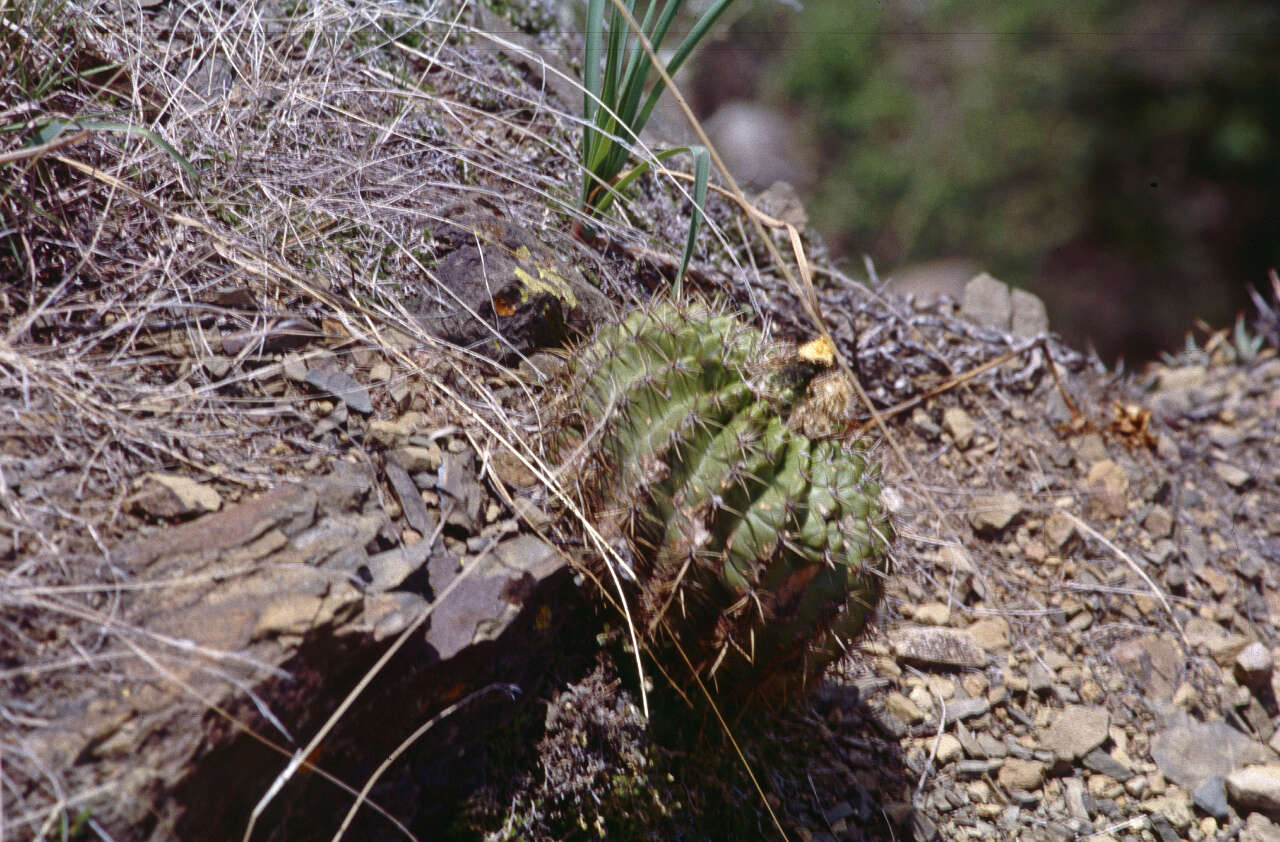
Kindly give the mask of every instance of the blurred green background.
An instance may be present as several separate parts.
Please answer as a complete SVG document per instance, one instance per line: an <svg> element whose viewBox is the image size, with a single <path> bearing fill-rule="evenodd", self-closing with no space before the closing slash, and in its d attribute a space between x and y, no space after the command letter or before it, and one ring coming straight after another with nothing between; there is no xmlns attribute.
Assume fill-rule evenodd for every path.
<svg viewBox="0 0 1280 842"><path fill-rule="evenodd" d="M1246 284L1263 285L1267 269L1280 263L1280 5L1272 0L1208 3L1167 0L1064 3L1045 0L887 0L806 0L800 10L776 0L745 0L725 36L704 45L693 92L699 111L707 117L731 100L763 99L792 124L796 158L807 162L799 186L817 226L859 277L862 254L871 255L882 275L940 259L967 261L1046 299L1054 328L1080 347L1091 341L1106 360L1146 361L1162 349L1176 349L1195 318L1223 327L1247 306Z"/></svg>

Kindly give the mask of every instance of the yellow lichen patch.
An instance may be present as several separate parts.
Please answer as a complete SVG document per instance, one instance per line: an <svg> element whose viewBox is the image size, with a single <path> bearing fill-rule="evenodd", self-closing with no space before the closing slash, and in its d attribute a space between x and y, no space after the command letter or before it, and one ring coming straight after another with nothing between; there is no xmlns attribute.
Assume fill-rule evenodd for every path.
<svg viewBox="0 0 1280 842"><path fill-rule="evenodd" d="M826 337L818 337L801 346L797 350L797 357L802 361L825 367L831 367L835 360L835 350L831 342Z"/></svg>
<svg viewBox="0 0 1280 842"><path fill-rule="evenodd" d="M539 294L549 294L565 302L572 307L576 307L578 303L571 286L549 262L542 264L533 264L537 277L520 265L515 266L513 272L523 285L522 301L528 301L529 297ZM515 250L514 255L520 263L529 263L531 258L530 250L522 245Z"/></svg>

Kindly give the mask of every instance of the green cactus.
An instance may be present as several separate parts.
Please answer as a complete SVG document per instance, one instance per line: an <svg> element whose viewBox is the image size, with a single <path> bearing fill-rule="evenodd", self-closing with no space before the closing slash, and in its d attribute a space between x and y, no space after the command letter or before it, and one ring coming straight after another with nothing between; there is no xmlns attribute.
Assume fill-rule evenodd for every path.
<svg viewBox="0 0 1280 842"><path fill-rule="evenodd" d="M724 691L770 692L811 680L843 650L841 641L860 633L880 596L892 533L881 504L876 475L862 450L841 431L842 379L813 342L803 350L770 342L732 316L699 304L684 308L665 303L602 330L571 362L579 415L571 425L592 455L580 481L597 522L628 542L640 587L639 614L649 635L662 628L679 642L702 677Z"/></svg>

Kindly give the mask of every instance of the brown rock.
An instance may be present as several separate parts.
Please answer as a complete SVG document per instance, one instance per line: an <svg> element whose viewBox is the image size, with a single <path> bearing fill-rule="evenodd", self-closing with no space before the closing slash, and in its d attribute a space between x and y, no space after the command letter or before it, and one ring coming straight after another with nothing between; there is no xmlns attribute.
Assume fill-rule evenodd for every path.
<svg viewBox="0 0 1280 842"><path fill-rule="evenodd" d="M891 650L897 658L910 662L958 667L985 667L989 657L968 632L954 629L904 625L891 629L887 633Z"/></svg>
<svg viewBox="0 0 1280 842"><path fill-rule="evenodd" d="M998 534L1011 524L1022 512L1023 508L1021 498L1013 493L975 495L969 509L968 520L976 534L989 536Z"/></svg>
<svg viewBox="0 0 1280 842"><path fill-rule="evenodd" d="M1118 518L1127 513L1129 480L1127 475L1122 468L1109 458L1093 464L1089 471L1084 484L1085 490L1090 496L1089 510L1094 516Z"/></svg>
<svg viewBox="0 0 1280 842"><path fill-rule="evenodd" d="M1039 761L1014 758L1008 758L998 772L998 781L1003 787L1031 791L1038 789L1043 782L1045 771L1045 764Z"/></svg>
<svg viewBox="0 0 1280 842"><path fill-rule="evenodd" d="M1041 744L1047 749L1053 751L1058 758L1072 763L1099 746L1109 737L1110 714L1105 708L1096 706L1069 705L1061 711L1041 736Z"/></svg>

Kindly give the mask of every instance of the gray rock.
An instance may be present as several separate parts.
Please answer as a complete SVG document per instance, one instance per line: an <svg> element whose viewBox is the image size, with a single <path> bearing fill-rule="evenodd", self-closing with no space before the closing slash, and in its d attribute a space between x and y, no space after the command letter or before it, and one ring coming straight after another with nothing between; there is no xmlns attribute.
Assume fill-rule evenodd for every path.
<svg viewBox="0 0 1280 842"><path fill-rule="evenodd" d="M1230 772L1225 779L1227 796L1240 812L1256 810L1272 814L1280 812L1280 764L1269 763L1250 766Z"/></svg>
<svg viewBox="0 0 1280 842"><path fill-rule="evenodd" d="M1039 297L1023 289L1011 288L1011 332L1016 336L1022 338L1031 338L1047 333L1049 329L1049 319L1046 306Z"/></svg>
<svg viewBox="0 0 1280 842"><path fill-rule="evenodd" d="M371 588L377 591L386 591L396 588L425 563L430 555L430 548L425 540L412 546L396 547L369 557L366 564L371 576Z"/></svg>
<svg viewBox="0 0 1280 842"><path fill-rule="evenodd" d="M1040 741L1045 748L1054 752L1055 756L1061 760L1073 762L1099 746L1107 739L1111 716L1105 708L1098 706L1070 705L1063 709L1048 728L1042 733Z"/></svg>
<svg viewBox="0 0 1280 842"><path fill-rule="evenodd" d="M990 703L984 698L956 699L946 704L946 718L948 722L956 722L982 715L990 710Z"/></svg>
<svg viewBox="0 0 1280 842"><path fill-rule="evenodd" d="M1184 660L1181 648L1176 639L1168 635L1149 634L1121 642L1112 648L1111 653L1120 669L1143 687L1148 697L1158 701L1170 701L1176 687L1181 683L1184 666Z"/></svg>
<svg viewBox="0 0 1280 842"><path fill-rule="evenodd" d="M1223 482L1232 487L1238 489L1242 488L1251 482L1253 478L1251 473L1233 464L1219 461L1214 463L1213 467L1214 471Z"/></svg>
<svg viewBox="0 0 1280 842"><path fill-rule="evenodd" d="M1085 767L1095 772L1106 775L1123 784L1134 776L1134 772L1108 753L1099 749L1095 749L1087 754L1082 761Z"/></svg>
<svg viewBox="0 0 1280 842"><path fill-rule="evenodd" d="M980 647L971 634L960 630L937 627L901 626L891 630L887 633L891 650L899 659L910 662L959 668L971 667L978 668L985 667L988 661L987 653Z"/></svg>
<svg viewBox="0 0 1280 842"><path fill-rule="evenodd" d="M1280 828L1263 815L1257 812L1249 814L1246 820L1244 828L1242 828L1238 837L1238 842L1280 842Z"/></svg>
<svg viewBox="0 0 1280 842"><path fill-rule="evenodd" d="M1151 755L1163 775L1186 790L1193 791L1206 778L1214 774L1226 776L1248 765L1266 762L1274 756L1267 747L1250 738L1221 721L1203 723L1185 719L1156 735L1151 742Z"/></svg>
<svg viewBox="0 0 1280 842"><path fill-rule="evenodd" d="M1224 780L1221 775L1214 774L1207 777L1192 793L1193 803L1200 809L1209 815L1220 821L1225 820L1229 814L1229 808Z"/></svg>
<svg viewBox="0 0 1280 842"><path fill-rule="evenodd" d="M992 327L1007 332L1012 328L1013 308L1009 287L985 272L968 281L964 289L961 311L963 317L981 326Z"/></svg>
<svg viewBox="0 0 1280 842"><path fill-rule="evenodd" d="M365 415L371 414L373 409L369 393L364 386L342 371L327 371L317 368L312 368L307 371L306 382L318 391L331 394L352 410Z"/></svg>
<svg viewBox="0 0 1280 842"><path fill-rule="evenodd" d="M1234 664L1234 672L1236 677L1243 685L1253 688L1260 688L1269 685L1273 666L1271 652L1264 644L1256 641L1246 646L1236 657Z"/></svg>
<svg viewBox="0 0 1280 842"><path fill-rule="evenodd" d="M385 467L385 473L401 505L405 521L426 540L430 540L434 535L436 527L435 520L427 509L416 485L403 467L393 460L389 460Z"/></svg>
<svg viewBox="0 0 1280 842"><path fill-rule="evenodd" d="M1002 494L975 495L969 508L968 520L975 533L988 536L1000 533L1007 527L1021 514L1023 509L1022 500L1015 493L1000 493Z"/></svg>

